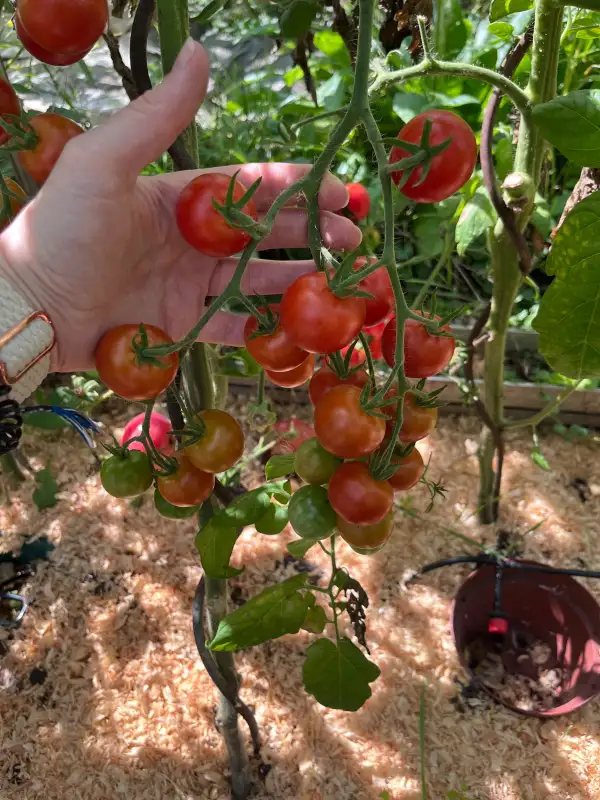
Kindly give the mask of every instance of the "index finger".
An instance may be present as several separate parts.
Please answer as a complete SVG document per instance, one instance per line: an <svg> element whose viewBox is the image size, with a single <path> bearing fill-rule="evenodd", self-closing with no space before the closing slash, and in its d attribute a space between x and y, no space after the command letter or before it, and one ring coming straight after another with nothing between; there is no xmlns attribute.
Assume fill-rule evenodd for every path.
<svg viewBox="0 0 600 800"><path fill-rule="evenodd" d="M313 166L308 164L272 163L231 165L195 171L182 171L161 176L160 180L165 182L178 193L192 180L200 174L214 172L230 175L238 174L238 180L248 188L260 177L262 180L253 198L258 211L267 211L278 196L308 173ZM348 200L348 193L343 181L327 171L321 184L318 199L321 210L338 211L345 207ZM304 199L299 195L290 199L286 205L306 205Z"/></svg>

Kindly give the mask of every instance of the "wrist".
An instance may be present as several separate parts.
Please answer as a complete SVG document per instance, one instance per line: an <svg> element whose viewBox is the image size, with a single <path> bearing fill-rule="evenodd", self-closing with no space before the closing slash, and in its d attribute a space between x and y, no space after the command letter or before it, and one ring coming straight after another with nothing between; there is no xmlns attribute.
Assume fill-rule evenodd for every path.
<svg viewBox="0 0 600 800"><path fill-rule="evenodd" d="M51 369L51 354L54 349L55 337L50 317L36 296L33 281L29 281L27 271L14 271L2 251L4 236L0 240L0 374L1 382L12 386L12 397L20 403L34 391Z"/></svg>

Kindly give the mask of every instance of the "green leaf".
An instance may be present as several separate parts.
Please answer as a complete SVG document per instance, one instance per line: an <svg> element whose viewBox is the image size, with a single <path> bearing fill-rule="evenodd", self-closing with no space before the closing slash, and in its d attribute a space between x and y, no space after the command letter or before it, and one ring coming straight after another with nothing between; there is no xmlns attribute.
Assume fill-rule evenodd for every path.
<svg viewBox="0 0 600 800"><path fill-rule="evenodd" d="M303 670L303 680L306 691L314 696L321 705L331 708L352 711L358 710L371 696L371 690L369 684L378 678L380 674L379 668L365 657L361 651L347 638L342 638L338 645L327 639L320 639L309 647Z"/></svg>
<svg viewBox="0 0 600 800"><path fill-rule="evenodd" d="M244 527L253 524L264 515L270 505L270 495L262 486L260 488L246 493L235 500L226 508L219 512L216 516L224 518L229 524L233 524L237 527Z"/></svg>
<svg viewBox="0 0 600 800"><path fill-rule="evenodd" d="M490 8L490 22L495 22L495 21L504 17L508 14L507 8L507 4L506 0L492 0Z"/></svg>
<svg viewBox="0 0 600 800"><path fill-rule="evenodd" d="M529 10L533 8L533 0L492 0L490 11L490 22L494 22L510 14Z"/></svg>
<svg viewBox="0 0 600 800"><path fill-rule="evenodd" d="M464 207L457 222L455 234L458 254L462 256L474 241L494 225L496 216L493 206L486 191L483 187L479 187L473 196Z"/></svg>
<svg viewBox="0 0 600 800"><path fill-rule="evenodd" d="M320 634L324 630L328 620L326 613L322 606L316 604L307 611L306 616L302 625L302 629L312 633Z"/></svg>
<svg viewBox="0 0 600 800"><path fill-rule="evenodd" d="M600 90L578 90L533 107L533 119L545 139L560 150L568 159L581 166L600 167Z"/></svg>
<svg viewBox="0 0 600 800"><path fill-rule="evenodd" d="M241 607L223 618L219 625L215 636L208 646L214 651L233 651L258 644L291 633L297 633L303 624L307 611L314 603L314 596L309 592L301 592L306 583L307 575L296 575L280 584L268 587Z"/></svg>
<svg viewBox="0 0 600 800"><path fill-rule="evenodd" d="M298 39L302 37L310 28L319 10L319 4L311 0L295 0L284 12L281 18L281 33L286 38Z"/></svg>
<svg viewBox="0 0 600 800"><path fill-rule="evenodd" d="M550 207L546 199L542 197L539 193L536 193L535 200L535 207L532 216L532 223L542 235L545 239L549 237L554 227L554 221L552 217Z"/></svg>
<svg viewBox="0 0 600 800"><path fill-rule="evenodd" d="M531 326L540 334L539 349L552 369L572 379L600 378L600 196L592 194L576 205L570 213L556 235L546 267L547 272L557 276L543 296L538 313Z"/></svg>
<svg viewBox="0 0 600 800"><path fill-rule="evenodd" d="M406 123L430 106L429 102L425 96L421 94L406 92L397 92L394 96L392 106L393 110L402 121Z"/></svg>
<svg viewBox="0 0 600 800"><path fill-rule="evenodd" d="M287 549L290 554L296 558L302 559L311 548L317 544L317 541L301 539L288 542Z"/></svg>
<svg viewBox="0 0 600 800"><path fill-rule="evenodd" d="M291 454L275 455L271 457L265 466L265 473L267 480L270 480L290 474L294 472L295 464L295 456L292 452Z"/></svg>
<svg viewBox="0 0 600 800"><path fill-rule="evenodd" d="M552 471L549 463L545 457L538 448L534 448L531 453L531 458L534 463L542 469L548 471Z"/></svg>
<svg viewBox="0 0 600 800"><path fill-rule="evenodd" d="M247 350L241 348L237 350L225 354L218 358L218 370L219 374L229 377L254 377L260 374L262 368L254 359Z"/></svg>
<svg viewBox="0 0 600 800"><path fill-rule="evenodd" d="M200 25L202 25L209 21L225 4L226 0L211 0L198 15L191 19L190 21Z"/></svg>
<svg viewBox="0 0 600 800"><path fill-rule="evenodd" d="M339 34L328 31L322 31L315 34L314 39L314 43L317 48L326 55L331 57L336 56L342 56L344 61L349 64L350 60L343 39Z"/></svg>
<svg viewBox="0 0 600 800"><path fill-rule="evenodd" d="M509 23L503 22L494 22L488 26L488 31L492 34L503 40L508 40L512 38L514 30L513 26Z"/></svg>
<svg viewBox="0 0 600 800"><path fill-rule="evenodd" d="M271 503L269 508L265 514L256 522L255 527L257 532L268 535L276 535L282 532L288 523L288 511L286 506L282 506L275 503Z"/></svg>
<svg viewBox="0 0 600 800"><path fill-rule="evenodd" d="M436 6L439 17L436 24L435 33L435 48L441 59L450 60L454 59L464 47L467 41L470 25L464 17L459 0L438 0Z"/></svg>
<svg viewBox="0 0 600 800"><path fill-rule="evenodd" d="M195 545L199 553L203 569L209 577L223 579L239 574L243 571L229 566L231 555L239 534L239 527L228 520L220 513L210 518L206 525L197 533L195 540Z"/></svg>
<svg viewBox="0 0 600 800"><path fill-rule="evenodd" d="M23 416L24 424L33 427L46 430L54 430L69 427L68 423L60 417L51 412L40 411L40 412L27 413Z"/></svg>
<svg viewBox="0 0 600 800"><path fill-rule="evenodd" d="M503 181L513 170L513 148L512 141L508 138L501 138L496 145L494 154L495 158L497 175L500 181Z"/></svg>
<svg viewBox="0 0 600 800"><path fill-rule="evenodd" d="M345 104L346 96L346 85L342 72L337 72L330 78L319 86L317 92L317 97L320 105L323 105L326 111L334 111L339 109Z"/></svg>
<svg viewBox="0 0 600 800"><path fill-rule="evenodd" d="M35 473L35 482L37 488L33 491L32 498L39 511L56 506L58 502L57 494L59 490L58 485L49 467L45 468Z"/></svg>

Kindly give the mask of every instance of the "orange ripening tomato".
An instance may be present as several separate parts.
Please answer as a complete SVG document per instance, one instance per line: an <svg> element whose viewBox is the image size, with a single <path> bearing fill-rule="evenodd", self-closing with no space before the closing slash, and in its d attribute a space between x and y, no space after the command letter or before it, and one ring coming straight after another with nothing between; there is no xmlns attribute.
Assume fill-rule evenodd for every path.
<svg viewBox="0 0 600 800"><path fill-rule="evenodd" d="M379 522L372 525L357 525L349 523L338 514L337 521L337 527L342 538L358 553L367 555L375 553L383 547L389 538L393 530L394 522L394 516L392 510Z"/></svg>
<svg viewBox="0 0 600 800"><path fill-rule="evenodd" d="M6 80L0 77L0 126L4 117L10 124L15 124L16 120L10 117L20 117L21 111L21 107L19 99L11 84ZM0 127L0 145L4 145L11 138L11 134Z"/></svg>
<svg viewBox="0 0 600 800"><path fill-rule="evenodd" d="M114 328L106 332L98 342L95 352L95 363L100 379L115 393L126 399L139 401L152 399L169 386L177 372L179 364L179 354L174 353L146 361L140 360L133 346L134 341L140 341L140 326L135 324L126 324ZM150 325L144 325L149 347L172 344L173 340L160 328Z"/></svg>
<svg viewBox="0 0 600 800"><path fill-rule="evenodd" d="M299 366L308 358L307 352L298 347L289 337L279 323L271 333L261 334L256 334L258 327L258 321L254 316L250 316L245 324L244 333L244 338L246 349L258 363L266 369L278 372L290 370Z"/></svg>
<svg viewBox="0 0 600 800"><path fill-rule="evenodd" d="M78 53L66 54L55 53L44 49L31 37L23 26L18 13L15 16L15 27L17 35L23 46L30 54L39 61L52 66L67 66L76 63L84 58L90 52L91 47L84 50Z"/></svg>
<svg viewBox="0 0 600 800"><path fill-rule="evenodd" d="M392 465L396 467L396 471L388 480L394 491L406 491L412 488L420 481L425 469L423 459L419 451L415 447L410 454L402 458L392 458Z"/></svg>
<svg viewBox="0 0 600 800"><path fill-rule="evenodd" d="M3 180L6 188L8 190L7 195L12 217L7 214L5 209L4 194L0 199L0 231L6 228L18 213L27 203L29 199L23 189L14 181L10 178L4 176Z"/></svg>
<svg viewBox="0 0 600 800"><path fill-rule="evenodd" d="M23 28L32 40L44 50L51 53L66 55L79 54L90 49L103 33L108 23L108 5L106 0L46 0L17 0L17 13Z"/></svg>
<svg viewBox="0 0 600 800"><path fill-rule="evenodd" d="M244 437L241 427L231 414L218 409L209 409L201 412L197 415L204 425L204 434L200 440L184 448L184 453L196 468L206 472L221 473L233 467L243 455L244 445Z"/></svg>
<svg viewBox="0 0 600 800"><path fill-rule="evenodd" d="M177 454L177 470L173 475L158 477L157 482L157 487L162 497L174 506L181 507L189 507L198 506L210 497L214 488L215 479L214 474L198 470L184 454Z"/></svg>
<svg viewBox="0 0 600 800"><path fill-rule="evenodd" d="M420 404L414 394L409 392L404 396L402 424L398 438L400 442L407 444L415 442L428 436L436 426L438 415L438 407L428 407ZM392 434L396 415L397 404L393 403L382 408L382 412L392 417L386 424L386 432L388 436Z"/></svg>
<svg viewBox="0 0 600 800"><path fill-rule="evenodd" d="M200 252L214 258L222 258L229 257L243 250L250 242L252 238L248 232L230 225L212 202L224 205L231 180L231 176L221 173L205 173L192 180L181 192L175 210L176 220L180 233L188 244ZM239 201L247 191L243 184L236 180L233 193L233 201ZM256 220L257 214L254 200L250 199L241 211Z"/></svg>
<svg viewBox="0 0 600 800"><path fill-rule="evenodd" d="M395 298L390 278L385 266L382 266L361 280L358 285L358 290L374 296L370 298L365 298L366 313L363 327L367 328L377 325L390 315L395 305ZM359 257L352 268L356 271L362 269L367 265L367 257ZM369 264L375 264L378 260L372 256L369 260Z"/></svg>
<svg viewBox="0 0 600 800"><path fill-rule="evenodd" d="M309 354L301 364L295 368L284 371L276 371L265 369L266 376L276 385L285 388L295 388L300 386L310 379L313 374L315 365L315 355Z"/></svg>
<svg viewBox="0 0 600 800"><path fill-rule="evenodd" d="M442 371L448 364L452 358L455 347L455 339L451 336L441 336L430 333L426 326L410 318L405 324L404 335L404 366L406 376L410 378L428 378ZM382 338L382 348L383 356L390 367L395 363L396 329L396 319L392 318L384 330ZM451 333L450 325L446 325L441 330L446 334ZM441 318L436 316L436 321Z"/></svg>
<svg viewBox="0 0 600 800"><path fill-rule="evenodd" d="M386 424L383 418L371 415L360 407L361 390L356 386L342 385L332 389L323 395L317 404L314 411L315 429L317 437L325 449L341 458L359 458L372 452L381 444L385 435Z"/></svg>
<svg viewBox="0 0 600 800"><path fill-rule="evenodd" d="M368 465L359 461L353 461L342 464L331 477L328 488L329 501L335 512L347 522L356 525L375 525L383 520L391 510L393 502L393 489L387 481L376 480L370 473Z"/></svg>
<svg viewBox="0 0 600 800"><path fill-rule="evenodd" d="M84 133L83 128L73 121L61 115L48 112L35 116L28 121L37 136L37 142L33 150L22 150L17 152L16 156L21 165L40 186L46 181L61 155L68 141Z"/></svg>

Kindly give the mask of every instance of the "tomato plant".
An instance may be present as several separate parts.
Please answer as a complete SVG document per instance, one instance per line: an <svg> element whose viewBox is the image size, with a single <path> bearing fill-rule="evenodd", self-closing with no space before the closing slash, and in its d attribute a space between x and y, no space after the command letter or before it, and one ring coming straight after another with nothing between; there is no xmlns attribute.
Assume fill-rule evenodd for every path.
<svg viewBox="0 0 600 800"><path fill-rule="evenodd" d="M213 203L224 205L231 180L230 176L220 173L205 173L192 180L179 195L175 211L177 224L182 235L186 242L203 254L216 258L223 258L231 256L243 250L249 243L252 237L248 232L230 225ZM234 181L233 200L238 201L242 199L247 189L238 181ZM251 198L244 206L242 212L256 220L257 214L254 202Z"/></svg>
<svg viewBox="0 0 600 800"><path fill-rule="evenodd" d="M420 144L427 120L431 123L429 142L433 146L442 144L445 140L450 139L448 147L440 153L432 158L427 174L423 178L423 168L419 166L415 167L401 189L402 193L416 202L425 203L439 202L449 197L464 185L473 172L477 158L477 143L472 130L464 120L452 112L445 110L431 110L415 116L403 127L398 135L398 139L414 145ZM391 165L411 154L400 145L392 149L390 156ZM392 177L397 185L405 177L402 171L392 172Z"/></svg>
<svg viewBox="0 0 600 800"><path fill-rule="evenodd" d="M103 463L101 469L101 481L104 488L111 496L119 498L137 497L151 487L153 477L151 464L146 454L138 451L128 451L123 454L109 456Z"/></svg>
<svg viewBox="0 0 600 800"><path fill-rule="evenodd" d="M315 372L309 384L309 397L313 407L318 403L322 396L335 387L343 385L351 385L360 388L366 385L368 378L367 373L363 370L358 370L349 374L345 379L340 378L329 368L325 366Z"/></svg>
<svg viewBox="0 0 600 800"><path fill-rule="evenodd" d="M351 214L359 221L364 219L368 216L371 205L371 200L368 190L362 184L356 183L350 183L345 185L349 196L348 202L346 207Z"/></svg>
<svg viewBox="0 0 600 800"><path fill-rule="evenodd" d="M414 487L420 480L423 475L425 468L422 456L415 447L408 455L399 458L393 457L391 464L396 467L396 470L388 480L394 491L406 491Z"/></svg>
<svg viewBox="0 0 600 800"><path fill-rule="evenodd" d="M83 128L69 118L53 113L48 112L32 117L28 122L37 137L37 142L32 149L17 151L17 157L21 165L33 179L41 186L46 181L68 142L75 137L84 133Z"/></svg>
<svg viewBox="0 0 600 800"><path fill-rule="evenodd" d="M138 353L134 345L141 342L141 338L145 335L149 346L171 344L172 340L160 328L150 325L143 326L145 334L140 333L140 325L126 324L107 331L97 344L95 355L96 368L102 381L113 391L125 399L134 400L142 400L153 399L170 384L177 373L180 357L175 353L157 358L145 359Z"/></svg>
<svg viewBox="0 0 600 800"><path fill-rule="evenodd" d="M21 111L21 107L19 99L11 84L3 78L0 78L0 126L3 119L14 125L17 120L10 117L20 117ZM0 128L0 145L4 144L12 137L8 132Z"/></svg>
<svg viewBox="0 0 600 800"><path fill-rule="evenodd" d="M382 266L361 280L358 286L359 290L374 296L370 298L365 298L366 313L364 323L364 327L368 328L377 325L390 315L394 308L395 300L391 282L386 267ZM365 267L368 258L361 257L354 263L354 269L358 270ZM371 258L368 263L372 264L376 263L377 259Z"/></svg>
<svg viewBox="0 0 600 800"><path fill-rule="evenodd" d="M71 54L80 54L90 49L103 33L108 21L108 8L105 0L79 0L75 3L70 0L17 0L17 16L23 28L31 39L44 50L53 53L66 55Z"/></svg>
<svg viewBox="0 0 600 800"><path fill-rule="evenodd" d="M315 356L310 353L298 367L284 371L276 371L265 369L265 373L270 380L275 384L284 388L295 388L300 386L307 382L313 374L315 365Z"/></svg>
<svg viewBox="0 0 600 800"><path fill-rule="evenodd" d="M223 472L234 466L243 454L244 446L244 435L238 422L227 412L215 408L199 412L198 417L204 428L200 440L184 448L184 452L193 465L198 469L206 472L215 473Z"/></svg>
<svg viewBox="0 0 600 800"><path fill-rule="evenodd" d="M288 507L288 513L290 525L299 536L306 539L323 539L332 535L336 526L336 515L329 502L327 490L320 486L308 485L299 489L293 494Z"/></svg>
<svg viewBox="0 0 600 800"><path fill-rule="evenodd" d="M356 525L375 525L383 520L390 511L393 503L393 490L390 484L386 481L377 480L372 476L366 463L357 461L343 463L336 471L329 482L328 495L331 506L340 517L347 522Z"/></svg>
<svg viewBox="0 0 600 800"><path fill-rule="evenodd" d="M152 412L150 419L149 430L149 436L154 446L158 451L169 452L173 449L173 441L169 433L173 429L170 420L163 415L157 412ZM125 426L121 439L121 445L124 446L130 440L141 436L143 423L145 418L145 413L140 413L132 418ZM127 445L127 449L147 452L142 442L133 441Z"/></svg>
<svg viewBox="0 0 600 800"><path fill-rule="evenodd" d="M323 395L315 407L315 430L318 439L325 449L341 458L359 458L370 453L380 445L384 437L386 428L385 420L380 417L369 414L360 407L361 390L356 386L342 385L332 389Z"/></svg>
<svg viewBox="0 0 600 800"><path fill-rule="evenodd" d="M282 299L280 320L283 328L297 345L308 352L326 354L339 350L355 339L364 324L366 309L364 298L355 297L337 297L328 287L326 274L320 272L314 272L298 277L285 292Z"/></svg>
<svg viewBox="0 0 600 800"><path fill-rule="evenodd" d="M320 485L328 483L329 479L340 464L340 460L323 448L317 439L313 437L304 441L296 450L295 459L295 470L299 477L307 483L310 484Z"/></svg>
<svg viewBox="0 0 600 800"><path fill-rule="evenodd" d="M202 471L196 468L184 454L180 453L176 456L177 460L176 470L173 474L157 477L157 487L160 494L167 502L176 507L197 507L210 497L214 488L215 479L214 474Z"/></svg>
<svg viewBox="0 0 600 800"><path fill-rule="evenodd" d="M271 333L257 334L258 328L258 321L254 316L250 316L245 324L244 333L244 339L246 348L257 362L266 369L277 372L290 370L301 365L307 358L308 354L294 343L279 323Z"/></svg>
<svg viewBox="0 0 600 800"><path fill-rule="evenodd" d="M358 525L347 522L343 517L338 516L337 521L337 528L342 538L348 544L358 553L367 555L379 551L385 544L389 538L393 530L394 524L394 517L393 512L389 512L382 520L377 523L370 525Z"/></svg>
<svg viewBox="0 0 600 800"><path fill-rule="evenodd" d="M7 193L12 218L7 215L4 206L4 195L0 199L2 205L0 213L0 231L9 225L12 220L26 204L29 199L21 187L14 181L10 178L4 176L3 180Z"/></svg>
<svg viewBox="0 0 600 800"><path fill-rule="evenodd" d="M407 319L404 330L404 367L406 376L412 378L425 378L430 377L442 371L448 364L452 358L455 347L455 339L450 334L452 329L447 325L442 328L444 335L429 332L426 326L412 319ZM382 338L382 354L389 366L393 366L395 362L396 332L396 321L394 317L385 328Z"/></svg>
<svg viewBox="0 0 600 800"><path fill-rule="evenodd" d="M89 52L90 48L87 48L80 52L68 54L51 52L40 46L29 34L22 24L19 14L15 14L15 27L17 35L23 46L31 55L39 61L52 66L67 66L78 62Z"/></svg>

